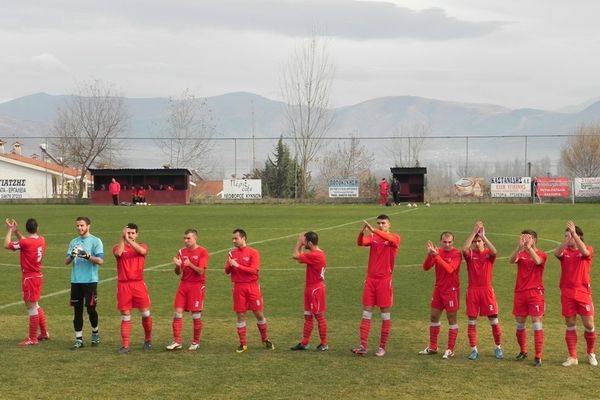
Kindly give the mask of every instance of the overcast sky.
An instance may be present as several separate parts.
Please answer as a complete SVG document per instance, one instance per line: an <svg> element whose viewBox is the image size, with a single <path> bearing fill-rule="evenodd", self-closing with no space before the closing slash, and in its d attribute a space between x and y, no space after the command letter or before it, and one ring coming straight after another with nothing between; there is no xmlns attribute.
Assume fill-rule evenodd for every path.
<svg viewBox="0 0 600 400"><path fill-rule="evenodd" d="M514 108L523 107L554 109L583 102L600 95L600 23L600 0L410 0L364 1L342 0L113 0L93 1L75 0L0 0L0 102L38 92L70 94L78 81L96 78L114 83L128 97L173 97L188 88L197 96L210 96L239 91L253 92L273 99L280 99L278 77L282 65L295 47L303 44L315 24L326 35L336 67L332 98L335 106L347 105L382 96L411 95L464 102L496 104Z"/></svg>

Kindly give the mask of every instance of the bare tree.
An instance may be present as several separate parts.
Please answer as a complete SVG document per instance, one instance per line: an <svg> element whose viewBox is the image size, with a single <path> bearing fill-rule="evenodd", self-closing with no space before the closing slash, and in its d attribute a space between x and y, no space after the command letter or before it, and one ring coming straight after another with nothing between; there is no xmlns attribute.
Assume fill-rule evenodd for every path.
<svg viewBox="0 0 600 400"><path fill-rule="evenodd" d="M298 187L298 197L306 198L309 191L310 175L310 165L316 158L327 132L333 121L333 114L330 108L330 94L334 71L334 66L330 58L327 45L324 39L313 32L310 39L300 48L296 49L282 69L280 83L282 95L286 104L286 136L293 139L297 158L301 168L301 177Z"/></svg>
<svg viewBox="0 0 600 400"><path fill-rule="evenodd" d="M81 175L79 181L78 198L82 198L84 193L86 173L99 160L116 154L120 146L118 138L127 132L129 117L124 99L112 84L95 79L90 81L79 83L74 94L58 110L52 129L54 136L51 142L55 153L61 156L66 164L74 166L81 170Z"/></svg>
<svg viewBox="0 0 600 400"><path fill-rule="evenodd" d="M574 177L596 177L600 176L600 124L581 124L575 130L574 134L569 139L561 151L561 162L567 173Z"/></svg>
<svg viewBox="0 0 600 400"><path fill-rule="evenodd" d="M411 124L403 124L395 129L395 135L397 139L393 140L392 145L390 150L392 159L396 167L412 167L419 166L419 162L425 141L431 133L431 129L428 124L420 123L415 123Z"/></svg>
<svg viewBox="0 0 600 400"><path fill-rule="evenodd" d="M161 150L169 159L169 165L176 168L182 167L195 169L201 173L206 173L211 164L209 161L214 145L213 139L215 134L216 126L211 110L208 106L205 99L198 99L186 89L178 98L169 98L169 113L167 119L159 128L162 136L156 140Z"/></svg>
<svg viewBox="0 0 600 400"><path fill-rule="evenodd" d="M336 149L327 153L323 158L320 169L321 179L325 182L333 178L345 178L356 177L360 179L361 184L366 182L371 176L371 168L374 161L374 157L355 135L351 135L349 143L338 144Z"/></svg>

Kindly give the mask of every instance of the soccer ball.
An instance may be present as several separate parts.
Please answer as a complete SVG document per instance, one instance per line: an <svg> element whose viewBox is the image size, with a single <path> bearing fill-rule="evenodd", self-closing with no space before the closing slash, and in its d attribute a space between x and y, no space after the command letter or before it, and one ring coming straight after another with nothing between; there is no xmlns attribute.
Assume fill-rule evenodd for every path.
<svg viewBox="0 0 600 400"><path fill-rule="evenodd" d="M143 202L142 205L145 206L148 204L145 202Z"/></svg>
<svg viewBox="0 0 600 400"><path fill-rule="evenodd" d="M426 202L425 205L426 207L430 207L431 206L429 202Z"/></svg>
<svg viewBox="0 0 600 400"><path fill-rule="evenodd" d="M412 204L410 203L408 203L408 207L411 208L412 206Z"/></svg>
<svg viewBox="0 0 600 400"><path fill-rule="evenodd" d="M413 203L413 207L415 207L415 208L419 206L415 203Z"/></svg>

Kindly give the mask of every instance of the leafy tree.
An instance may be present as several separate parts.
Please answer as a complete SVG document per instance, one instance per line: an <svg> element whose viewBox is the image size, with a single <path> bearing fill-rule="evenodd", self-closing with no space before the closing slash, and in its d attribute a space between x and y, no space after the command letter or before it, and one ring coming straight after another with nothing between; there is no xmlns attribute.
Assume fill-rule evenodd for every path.
<svg viewBox="0 0 600 400"><path fill-rule="evenodd" d="M297 198L297 186L300 175L300 168L296 159L292 157L288 146L284 143L281 136L273 153L273 158L268 157L265 163L264 169L256 171L255 176L262 180L262 187L263 195L275 198Z"/></svg>

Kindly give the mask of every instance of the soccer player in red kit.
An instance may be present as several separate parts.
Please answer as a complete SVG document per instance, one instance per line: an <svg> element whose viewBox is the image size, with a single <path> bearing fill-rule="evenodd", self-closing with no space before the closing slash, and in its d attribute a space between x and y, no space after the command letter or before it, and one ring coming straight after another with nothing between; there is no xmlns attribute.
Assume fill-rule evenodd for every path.
<svg viewBox="0 0 600 400"><path fill-rule="evenodd" d="M374 306L380 308L382 322L379 347L374 355L381 357L385 355L387 343L391 328L391 308L393 304L393 285L392 281L395 259L400 243L400 236L390 232L391 224L389 216L382 214L377 217L377 230L365 220L363 226L357 238L357 246L370 247L367 273L362 296L363 312L360 327L360 345L352 349L353 353L360 356L365 356L367 352L368 339L371 326L371 320Z"/></svg>
<svg viewBox="0 0 600 400"><path fill-rule="evenodd" d="M565 318L566 328L565 338L569 355L567 359L562 365L567 367L578 364L577 348L576 316L580 316L585 329L584 336L587 346L587 356L589 364L593 366L599 365L595 353L596 335L594 321L594 307L592 299L590 270L595 249L583 242L583 231L572 220L566 223L565 237L562 243L555 249L554 254L560 261L561 267L560 289L561 293L562 314Z"/></svg>
<svg viewBox="0 0 600 400"><path fill-rule="evenodd" d="M37 345L40 340L49 340L49 335L44 310L39 306L38 302L41 296L43 284L42 263L46 248L45 239L38 234L38 224L35 219L31 218L26 221L26 229L30 236L25 237L20 233L17 222L13 219L6 219L7 231L4 244L5 248L12 251L20 251L20 263L22 275L22 283L23 299L28 310L29 318L29 329L28 338L19 343L19 346L24 347L33 345ZM14 234L16 241L11 240ZM38 328L40 332L38 337Z"/></svg>
<svg viewBox="0 0 600 400"><path fill-rule="evenodd" d="M386 205L388 197L389 188L389 184L385 178L382 178L382 179L379 184L379 193L380 197L379 204L382 205Z"/></svg>
<svg viewBox="0 0 600 400"><path fill-rule="evenodd" d="M197 245L198 233L195 229L187 229L184 233L184 243L185 247L179 250L177 256L173 257L173 262L175 266L174 272L178 275L181 275L181 280L175 296L174 305L174 314L172 323L173 337L173 342L165 348L170 351L182 349L182 341L181 337L182 327L182 319L184 310L192 312L193 330L193 339L188 349L194 351L199 348L202 326L201 314L205 295L206 270L209 257L208 252L204 247Z"/></svg>
<svg viewBox="0 0 600 400"><path fill-rule="evenodd" d="M518 245L509 258L509 262L517 265L517 275L514 293L513 313L516 321L516 333L517 341L520 347L520 352L516 357L516 361L522 361L527 358L527 334L525 327L527 316L531 316L534 338L535 357L533 366L541 367L544 338L542 320L545 310L545 301L543 281L543 274L547 258L547 254L536 247L537 241L537 234L534 230L526 229L521 232Z"/></svg>
<svg viewBox="0 0 600 400"><path fill-rule="evenodd" d="M427 256L423 263L423 268L426 272L435 266L435 284L432 296L431 305L429 335L429 345L418 354L422 355L430 355L438 353L438 338L440 331L440 322L441 314L445 310L449 326L447 351L446 349L443 355L444 360L455 356L455 346L458 333L457 313L459 308L460 287L459 283L460 267L462 259L461 252L453 246L454 240L454 233L445 231L440 236L441 247L437 247L429 240L426 245Z"/></svg>
<svg viewBox="0 0 600 400"><path fill-rule="evenodd" d="M320 343L316 348L317 351L326 351L329 349L327 339L327 322L325 317L326 305L326 288L324 282L324 276L326 265L326 256L323 250L318 245L319 240L318 236L315 232L309 231L299 235L293 251L292 257L302 264L306 264L306 269L304 297L304 319L303 338L299 343L291 348L291 350L306 350L308 349L313 327L313 318L317 320L318 328L320 339ZM305 253L303 249L309 250Z"/></svg>
<svg viewBox="0 0 600 400"><path fill-rule="evenodd" d="M123 354L130 352L129 346L131 331L131 310L136 307L141 313L144 332L144 340L143 349L149 352L152 348L152 318L150 314L150 299L144 279L145 258L148 252L147 244L137 242L138 232L138 225L129 222L123 230L119 241L112 249L117 262L117 306L122 315L121 328L122 347L118 351Z"/></svg>
<svg viewBox="0 0 600 400"><path fill-rule="evenodd" d="M501 345L501 328L498 318L498 307L494 290L492 286L492 272L497 254L496 248L486 235L483 223L478 221L463 245L462 253L467 265L468 277L468 285L466 297L466 304L468 320L468 338L471 351L468 358L475 361L479 355L477 347L477 335L476 324L478 315L487 316L491 326L495 347L495 356L498 360L503 358L503 351Z"/></svg>
<svg viewBox="0 0 600 400"><path fill-rule="evenodd" d="M268 337L268 328L267 321L264 315L264 304L263 299L258 281L260 268L260 255L258 251L246 244L247 237L246 232L242 229L235 229L232 234L232 241L234 248L229 252L225 267L225 273L230 275L231 280L233 284L233 308L237 316L237 331L240 343L239 347L236 350L237 353L242 353L247 351L246 313L250 309L254 314L257 320L257 325L261 338L262 342L268 350L274 350L274 346Z"/></svg>

